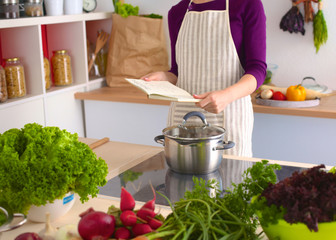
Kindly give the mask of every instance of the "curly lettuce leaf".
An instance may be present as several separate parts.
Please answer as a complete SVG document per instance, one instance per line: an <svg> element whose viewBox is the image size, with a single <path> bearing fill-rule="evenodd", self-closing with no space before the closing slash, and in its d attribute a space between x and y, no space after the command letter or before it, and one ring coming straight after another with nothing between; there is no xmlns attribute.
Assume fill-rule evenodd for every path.
<svg viewBox="0 0 336 240"><path fill-rule="evenodd" d="M93 151L85 144L77 140L79 135L70 133L65 130L61 130L57 127L43 127L35 122L31 124L26 124L21 130L17 129L11 129L3 133L0 137L0 204L6 205L14 212L18 212L27 213L31 205L39 206L63 197L67 193L71 191L78 194L82 202L87 201L89 196L96 197L99 191L98 186L102 186L106 184L106 178L108 171L107 165L103 159L97 157Z"/></svg>

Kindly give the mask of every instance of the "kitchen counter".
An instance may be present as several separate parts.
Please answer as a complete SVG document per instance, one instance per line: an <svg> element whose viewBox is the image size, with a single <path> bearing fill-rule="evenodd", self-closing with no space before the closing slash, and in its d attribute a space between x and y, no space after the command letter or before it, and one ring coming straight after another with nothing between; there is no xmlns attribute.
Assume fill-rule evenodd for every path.
<svg viewBox="0 0 336 240"><path fill-rule="evenodd" d="M168 105L171 103L169 101L165 101L159 100L148 99L145 93L138 89L132 86L127 87L105 87L91 91L87 92L79 92L74 95L76 99L84 100L107 101L119 102L132 103L151 104L158 105ZM336 119L336 96L332 96L321 99L319 105L314 107L302 108L284 108L265 106L259 105L255 103L255 94L252 94L252 98L253 108L255 113L278 114L284 115L299 116L309 117L328 118Z"/></svg>
<svg viewBox="0 0 336 240"><path fill-rule="evenodd" d="M158 175L161 180L165 178L167 167L165 164L164 156L162 147L157 147L142 145L125 143L110 141L92 150L99 156L103 158L107 163L109 168L109 174L107 178L109 180L108 185L120 189L120 185L112 183L119 178L121 174L128 170L132 172L140 172L144 174L139 179L129 182L128 184L124 183L129 192L136 191L141 192L142 188L136 187L141 183L148 187L148 183L146 183L146 174L157 188L162 185L159 180L154 180L156 179L154 175ZM109 195L102 193L97 198L91 199L83 204L79 200L77 196L73 208L64 216L52 222L53 227L59 227L68 224L77 224L79 220L79 214L91 207L97 210L106 212L109 206L113 205L118 206L120 193L116 191L112 192L110 190ZM36 223L29 221L26 224L12 231L3 233L1 240L12 240L21 233L26 232L38 232L44 229L44 223ZM312 167L312 164L308 164L270 160L270 163L278 163L293 169ZM262 159L239 157L228 155L224 155L225 159L235 162L243 161L254 162L259 161ZM170 208L157 202L158 210L165 216L170 213ZM90 144L98 140L96 139L80 138L80 141ZM137 201L137 208L142 205L145 199L140 201L135 197ZM152 193L150 190L150 194L144 193L147 199L152 199ZM136 196L140 195L133 193Z"/></svg>

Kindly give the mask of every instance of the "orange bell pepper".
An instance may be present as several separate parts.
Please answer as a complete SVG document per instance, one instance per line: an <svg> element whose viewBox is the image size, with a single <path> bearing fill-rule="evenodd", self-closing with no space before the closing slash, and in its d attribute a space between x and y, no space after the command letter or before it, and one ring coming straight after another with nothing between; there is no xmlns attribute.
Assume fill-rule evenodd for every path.
<svg viewBox="0 0 336 240"><path fill-rule="evenodd" d="M304 87L299 84L300 85L296 85L288 87L286 92L286 96L288 101L304 101L306 98L306 91Z"/></svg>

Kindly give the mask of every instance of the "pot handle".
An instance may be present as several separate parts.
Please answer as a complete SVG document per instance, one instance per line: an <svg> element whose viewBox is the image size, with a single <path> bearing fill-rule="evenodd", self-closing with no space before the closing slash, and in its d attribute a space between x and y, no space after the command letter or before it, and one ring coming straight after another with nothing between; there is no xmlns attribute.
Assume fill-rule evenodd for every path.
<svg viewBox="0 0 336 240"><path fill-rule="evenodd" d="M218 146L213 148L213 150L224 150L232 148L236 145L235 144L233 141L224 142L223 140L222 145L223 146Z"/></svg>
<svg viewBox="0 0 336 240"><path fill-rule="evenodd" d="M205 124L203 125L208 125L208 123L207 122L204 114L200 112L196 111L194 111L187 113L183 118L182 126L183 125L184 125L188 119L189 118L195 116L199 117L202 121Z"/></svg>
<svg viewBox="0 0 336 240"><path fill-rule="evenodd" d="M164 147L164 141L165 143L164 139L164 135L159 135L155 137L154 140L156 142L163 145Z"/></svg>
<svg viewBox="0 0 336 240"><path fill-rule="evenodd" d="M6 228L0 230L0 232L3 232L15 229L21 226L25 223L27 222L27 218L25 214L19 213L14 213L13 216L13 218L22 218L22 220L15 225L11 225L6 227Z"/></svg>

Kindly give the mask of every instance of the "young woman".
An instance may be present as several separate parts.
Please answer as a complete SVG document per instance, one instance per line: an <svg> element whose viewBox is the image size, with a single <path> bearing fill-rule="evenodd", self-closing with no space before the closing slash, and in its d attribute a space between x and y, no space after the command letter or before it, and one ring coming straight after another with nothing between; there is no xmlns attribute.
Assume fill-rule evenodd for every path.
<svg viewBox="0 0 336 240"><path fill-rule="evenodd" d="M261 0L182 0L171 8L168 14L168 20L171 45L171 70L167 72L157 72L148 74L141 79L152 81L169 81L184 89L202 101L195 103L172 103L170 109L168 120L168 125L175 125L181 123L184 115L191 111L200 111L205 115L208 122L214 125L223 126L226 130L226 139L236 142L236 146L224 153L242 156L252 156L252 146L253 112L250 95L263 83L266 73L266 18Z"/></svg>

